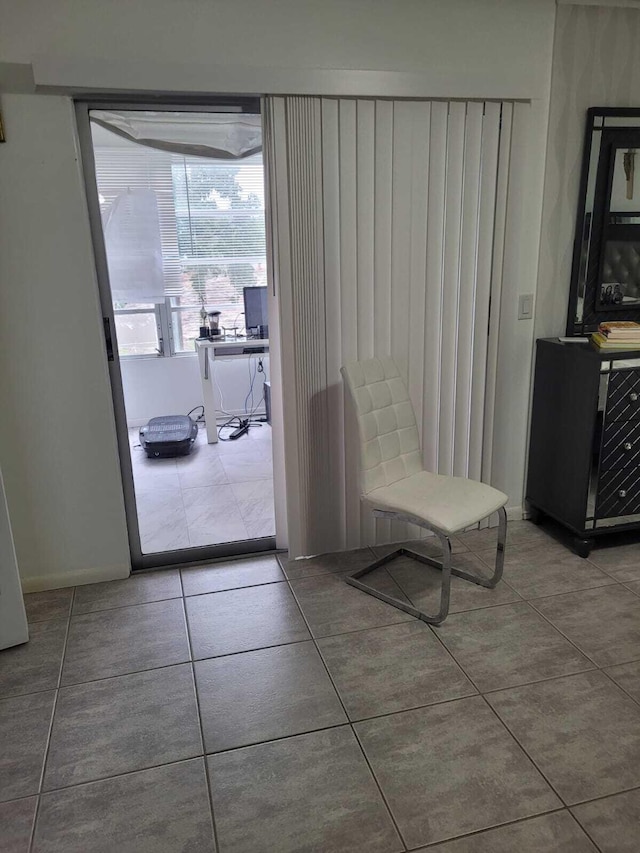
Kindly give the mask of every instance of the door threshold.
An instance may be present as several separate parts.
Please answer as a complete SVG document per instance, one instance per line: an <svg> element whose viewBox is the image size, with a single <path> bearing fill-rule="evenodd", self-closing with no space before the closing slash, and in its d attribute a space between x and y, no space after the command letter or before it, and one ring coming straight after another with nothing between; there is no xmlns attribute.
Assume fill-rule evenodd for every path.
<svg viewBox="0 0 640 853"><path fill-rule="evenodd" d="M255 557L274 555L287 552L285 548L276 548L275 537L265 537L264 539L252 540L251 545L260 543L258 547L252 547L251 551L246 550L248 542L227 543L223 546L205 546L181 551L169 552L163 552L151 555L143 555L142 565L132 567L132 574L155 570L194 567Z"/></svg>

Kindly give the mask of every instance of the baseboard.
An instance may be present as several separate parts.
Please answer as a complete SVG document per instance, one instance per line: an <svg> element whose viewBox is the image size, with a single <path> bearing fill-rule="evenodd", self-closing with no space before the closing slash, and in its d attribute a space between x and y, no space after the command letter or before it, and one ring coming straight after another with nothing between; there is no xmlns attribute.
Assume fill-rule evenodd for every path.
<svg viewBox="0 0 640 853"><path fill-rule="evenodd" d="M127 427L130 429L134 428L138 428L148 423L149 418L145 419L132 419L127 421Z"/></svg>
<svg viewBox="0 0 640 853"><path fill-rule="evenodd" d="M524 509L522 505L516 505L518 506L506 507L507 520L510 521L522 520L528 517L528 513L525 514Z"/></svg>
<svg viewBox="0 0 640 853"><path fill-rule="evenodd" d="M22 592L26 593L37 592L60 588L121 579L129 577L131 570L129 565L120 565L122 566L97 567L64 572L54 573L32 577L21 578Z"/></svg>

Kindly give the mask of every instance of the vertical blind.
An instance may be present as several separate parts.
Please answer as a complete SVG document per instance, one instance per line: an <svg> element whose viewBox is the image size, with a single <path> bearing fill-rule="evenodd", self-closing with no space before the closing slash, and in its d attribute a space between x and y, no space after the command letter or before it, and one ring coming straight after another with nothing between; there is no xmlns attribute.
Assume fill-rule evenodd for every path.
<svg viewBox="0 0 640 853"><path fill-rule="evenodd" d="M355 428L345 404L339 369L347 361L391 353L407 383L421 432L425 468L491 482L491 441L502 264L513 105L508 103L402 101L299 97L268 97L265 128L274 241L275 279L280 303L285 425L290 551L299 556L404 538L419 532L394 522L376 521L360 508L356 463L358 457Z"/></svg>
<svg viewBox="0 0 640 853"><path fill-rule="evenodd" d="M164 152L119 139L116 146L94 145L97 186L103 216L119 195L135 189L153 190L157 199L161 238L165 296L181 306L216 308L221 311L223 324L232 326L243 308L243 287L266 284L263 165L261 153L237 162Z"/></svg>

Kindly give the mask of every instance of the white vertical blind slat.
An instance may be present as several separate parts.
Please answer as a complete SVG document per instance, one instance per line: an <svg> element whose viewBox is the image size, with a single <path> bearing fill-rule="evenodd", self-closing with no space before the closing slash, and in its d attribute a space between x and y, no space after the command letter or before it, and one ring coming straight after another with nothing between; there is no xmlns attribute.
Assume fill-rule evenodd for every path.
<svg viewBox="0 0 640 853"><path fill-rule="evenodd" d="M375 237L375 208L374 181L372 177L375 173L375 105L373 101L359 100L356 105L357 117L356 133L357 185L357 303L358 325L358 358L373 358L375 347L374 303ZM375 540L375 521L371 513L360 511L360 529L363 544L373 544ZM351 460L357 460L357 437L355 434L349 442ZM350 490L350 495L357 494L357 465L353 464L352 470L356 480Z"/></svg>
<svg viewBox="0 0 640 853"><path fill-rule="evenodd" d="M481 144L482 139L483 103L472 103L467 105L464 144L464 165L461 218L460 273L460 285L458 309L458 330L455 400L454 455L453 473L458 476L467 476L469 468L469 451L472 378L475 326L478 235L480 192Z"/></svg>
<svg viewBox="0 0 640 853"><path fill-rule="evenodd" d="M391 276L393 251L391 235L391 216L393 189L393 103L386 101L375 101L375 121L374 230L374 355L390 354L391 348L391 333L390 328L391 306ZM376 520L377 541L385 542L390 540L390 523L385 520Z"/></svg>
<svg viewBox="0 0 640 853"><path fill-rule="evenodd" d="M358 307L358 358L369 358L374 356L374 280L375 258L374 251L375 201L373 176L375 171L375 104L371 101L357 101L356 154L357 184L356 188L357 200L357 285Z"/></svg>
<svg viewBox="0 0 640 853"><path fill-rule="evenodd" d="M422 438L423 431L422 413L424 405L425 326L426 266L426 256L429 156L430 104L422 102L412 105L411 140L411 160L408 165L412 190L410 216L410 235L408 324L408 388L417 416L419 433ZM408 525L408 538L416 538L424 535L424 531L414 525Z"/></svg>
<svg viewBox="0 0 640 853"><path fill-rule="evenodd" d="M409 354L409 337L408 332L409 316L411 243L412 173L412 104L408 102L399 102L394 105L393 124L392 193L391 224L392 257L391 280L391 314L389 319L391 330L390 352L402 375L408 376Z"/></svg>
<svg viewBox="0 0 640 853"><path fill-rule="evenodd" d="M398 102L393 104L392 192L391 201L391 310L389 318L390 334L390 353L404 377L408 376L409 358L409 304L410 296L408 284L410 280L412 186L411 181L412 143L412 104L408 102ZM411 534L406 524L393 521L390 528L391 541L398 541L409 538Z"/></svg>
<svg viewBox="0 0 640 853"><path fill-rule="evenodd" d="M482 482L492 483L494 414L495 408L499 346L500 307L502 299L502 287L509 178L509 165L511 154L511 145L513 114L513 105L505 102L502 106L498 161L499 165L496 184L496 205L494 225L490 303L491 308L487 357L482 464Z"/></svg>
<svg viewBox="0 0 640 853"><path fill-rule="evenodd" d="M457 363L459 302L460 288L460 261L462 218L462 193L463 187L466 104L458 102L449 104L447 147L444 246L444 273L443 280L440 409L440 423L438 457L438 473L453 475L454 455L456 383Z"/></svg>
<svg viewBox="0 0 640 853"><path fill-rule="evenodd" d="M489 307L491 295L491 269L493 254L493 238L496 209L496 189L498 165L498 147L500 136L500 104L494 102L484 104L484 116L482 126L482 146L478 235L476 295L474 318L474 340L472 366L471 412L469 442L469 477L478 480L482 480L482 453L484 412L489 334Z"/></svg>
<svg viewBox="0 0 640 853"><path fill-rule="evenodd" d="M413 106L411 179L412 193L410 219L409 299L408 341L409 345L408 388L417 414L419 431L422 437L424 398L425 372L425 330L426 290L426 265L427 217L429 186L429 159L430 103L418 103Z"/></svg>
<svg viewBox="0 0 640 853"><path fill-rule="evenodd" d="M359 356L359 330L361 323L358 315L357 266L357 247L358 243L357 220L357 188L356 101L341 98L339 102L339 199L341 280L349 285L341 287L341 330L344 360L356 360Z"/></svg>
<svg viewBox="0 0 640 853"><path fill-rule="evenodd" d="M326 392L326 327L324 281L324 250L321 155L320 145L321 133L320 103L318 99L291 98L287 100L288 112L289 190L293 308L293 328L288 331L292 333L295 351L293 387L288 391L296 396L298 474L300 482L300 503L298 508L303 532L300 539L304 553L314 553L322 541L333 533L335 504L326 500L329 487L326 462L330 449Z"/></svg>
<svg viewBox="0 0 640 853"><path fill-rule="evenodd" d="M270 235L273 240L272 260L273 264L272 279L278 294L280 328L287 331L293 329L293 292L291 246L292 236L290 218L288 167L289 152L287 111L284 98L265 98L264 134L266 175L269 182L270 223L273 229ZM302 501L302 486L298 453L299 438L297 430L297 395L290 392L295 386L295 342L292 334L282 334L280 339L282 383L287 392L282 394L283 428L286 436L296 435L293 447L289 446L286 458L284 475L287 509L288 544L291 554L305 554L305 545L302 539L304 532L301 515L293 519L290 510L292 506L300 506Z"/></svg>
<svg viewBox="0 0 640 853"><path fill-rule="evenodd" d="M324 235L325 306L327 337L326 356L328 389L327 397L330 434L341 435L345 421L344 396L340 375L340 368L345 359L343 352L342 341L341 270L340 255L340 215L339 138L338 100L326 98L321 101L322 129L323 220ZM336 505L337 537L341 548L346 548L347 517L346 512L346 494L356 488L355 475L351 470L351 481L347 475L345 442L335 443L327 461L330 468L332 489Z"/></svg>
<svg viewBox="0 0 640 853"><path fill-rule="evenodd" d="M377 101L375 105L375 156L374 195L375 224L374 229L374 318L375 328L374 345L376 354L389 353L391 348L391 338L389 321L391 314L391 280L392 258L391 222L393 175L392 169L393 155L393 104L386 101Z"/></svg>
<svg viewBox="0 0 640 853"><path fill-rule="evenodd" d="M359 356L359 334L360 326L357 283L358 272L357 183L356 101L349 99L340 99L338 103L339 127L339 210L340 231L341 296L341 332L343 361L357 360ZM347 478L346 501L346 548L354 548L359 545L361 535L360 524L361 512L357 486L358 473L357 462L357 433L352 423L352 428L345 433Z"/></svg>
<svg viewBox="0 0 640 853"><path fill-rule="evenodd" d="M444 228L446 193L446 167L447 143L448 103L436 102L431 107L429 154L429 173L426 256L425 333L425 380L423 414L423 456L426 467L430 470L437 471L440 433L440 402L442 347L442 316L444 261Z"/></svg>

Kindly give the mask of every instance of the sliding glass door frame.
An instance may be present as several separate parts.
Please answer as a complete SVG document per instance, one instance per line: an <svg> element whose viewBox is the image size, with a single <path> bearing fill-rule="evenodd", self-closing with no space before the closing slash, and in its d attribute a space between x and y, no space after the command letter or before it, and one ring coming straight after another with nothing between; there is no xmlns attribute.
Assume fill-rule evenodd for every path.
<svg viewBox="0 0 640 853"><path fill-rule="evenodd" d="M74 102L82 168L83 172L89 221L93 247L100 303L105 331L105 346L112 392L114 416L120 463L132 569L137 570L201 562L251 553L256 553L276 550L276 537L270 537L146 554L142 552L129 441L120 358L115 340L115 323L95 172L95 165L89 115L92 109L149 110L176 112L260 112L260 97L223 97L212 99L197 98L173 99L152 98L147 97L118 100L114 97L78 99Z"/></svg>

